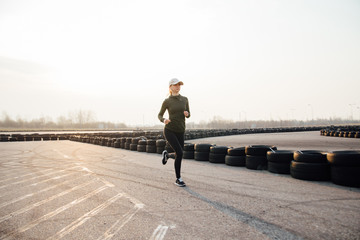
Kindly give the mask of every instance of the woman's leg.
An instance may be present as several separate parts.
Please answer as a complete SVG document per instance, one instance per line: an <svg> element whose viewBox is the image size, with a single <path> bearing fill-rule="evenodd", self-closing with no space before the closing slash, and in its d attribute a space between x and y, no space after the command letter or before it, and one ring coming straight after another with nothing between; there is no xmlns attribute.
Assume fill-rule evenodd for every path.
<svg viewBox="0 0 360 240"><path fill-rule="evenodd" d="M165 128L164 131L164 135L166 139L175 152L175 160L174 164L176 176L176 178L180 178L181 176L180 172L181 168L181 164L183 155L184 135L185 134L179 133L181 134L173 132Z"/></svg>

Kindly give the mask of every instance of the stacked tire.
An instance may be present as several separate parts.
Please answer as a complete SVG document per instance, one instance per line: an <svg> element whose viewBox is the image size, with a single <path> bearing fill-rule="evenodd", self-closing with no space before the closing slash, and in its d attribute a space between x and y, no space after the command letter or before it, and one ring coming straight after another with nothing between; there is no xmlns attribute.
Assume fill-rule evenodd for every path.
<svg viewBox="0 0 360 240"><path fill-rule="evenodd" d="M125 144L125 148L126 150L130 150L130 146L132 142L132 137L127 137L126 140Z"/></svg>
<svg viewBox="0 0 360 240"><path fill-rule="evenodd" d="M126 137L121 137L120 140L120 147L121 149L125 149L126 141Z"/></svg>
<svg viewBox="0 0 360 240"><path fill-rule="evenodd" d="M273 173L280 174L290 174L290 165L294 155L294 151L282 150L276 150L272 151L268 151L267 153L268 167L268 171Z"/></svg>
<svg viewBox="0 0 360 240"><path fill-rule="evenodd" d="M294 151L294 159L295 160L291 161L290 170L291 176L294 178L303 180L320 181L325 181L330 180L330 165L327 159L327 153L322 151L312 150L305 150L303 151Z"/></svg>
<svg viewBox="0 0 360 240"><path fill-rule="evenodd" d="M140 141L140 138L136 137L134 138L132 138L130 146L130 150L133 151L137 151L138 142Z"/></svg>
<svg viewBox="0 0 360 240"><path fill-rule="evenodd" d="M143 139L139 140L137 147L137 151L140 152L146 152L147 140Z"/></svg>
<svg viewBox="0 0 360 240"><path fill-rule="evenodd" d="M336 184L345 186L356 187L360 187L360 151L335 151L327 154L327 159L331 166L331 181Z"/></svg>
<svg viewBox="0 0 360 240"><path fill-rule="evenodd" d="M115 149L116 148L120 148L121 144L121 142L119 138L117 138L114 144Z"/></svg>
<svg viewBox="0 0 360 240"><path fill-rule="evenodd" d="M183 158L186 159L194 159L194 155L195 149L194 147L195 145L191 143L187 143L185 144L184 145L183 154Z"/></svg>
<svg viewBox="0 0 360 240"><path fill-rule="evenodd" d="M156 153L156 140L152 139L148 139L150 140L147 140L146 151L148 153Z"/></svg>
<svg viewBox="0 0 360 240"><path fill-rule="evenodd" d="M267 152L270 151L276 150L278 149L274 146L264 145L250 145L252 146L247 146L245 147L246 161L246 168L256 170L267 170L268 166L267 157Z"/></svg>
<svg viewBox="0 0 360 240"><path fill-rule="evenodd" d="M246 164L246 160L245 147L241 147L239 148L230 148L227 150L227 154L225 157L225 164L231 166L245 166Z"/></svg>
<svg viewBox="0 0 360 240"><path fill-rule="evenodd" d="M9 137L8 135L0 135L0 142L7 142Z"/></svg>
<svg viewBox="0 0 360 240"><path fill-rule="evenodd" d="M195 144L194 148L195 152L194 153L194 159L198 161L209 161L210 147L214 146L211 144L205 144L199 143L201 144Z"/></svg>
<svg viewBox="0 0 360 240"><path fill-rule="evenodd" d="M228 147L224 146L212 146L211 148L210 146L209 158L209 162L214 163L225 163L225 158L227 153Z"/></svg>
<svg viewBox="0 0 360 240"><path fill-rule="evenodd" d="M166 140L162 139L158 139L157 141L156 139L156 151L158 154L162 154L162 153L165 149L166 144Z"/></svg>

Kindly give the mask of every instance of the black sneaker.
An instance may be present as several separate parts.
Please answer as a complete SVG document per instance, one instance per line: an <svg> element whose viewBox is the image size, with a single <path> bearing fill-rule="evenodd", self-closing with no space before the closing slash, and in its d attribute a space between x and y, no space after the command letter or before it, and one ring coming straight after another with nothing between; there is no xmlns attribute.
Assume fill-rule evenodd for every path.
<svg viewBox="0 0 360 240"><path fill-rule="evenodd" d="M179 178L177 179L176 180L175 185L179 186L180 187L185 187L186 185L184 181L180 178Z"/></svg>
<svg viewBox="0 0 360 240"><path fill-rule="evenodd" d="M165 165L166 164L169 157L168 154L167 150L164 150L162 153L162 164Z"/></svg>

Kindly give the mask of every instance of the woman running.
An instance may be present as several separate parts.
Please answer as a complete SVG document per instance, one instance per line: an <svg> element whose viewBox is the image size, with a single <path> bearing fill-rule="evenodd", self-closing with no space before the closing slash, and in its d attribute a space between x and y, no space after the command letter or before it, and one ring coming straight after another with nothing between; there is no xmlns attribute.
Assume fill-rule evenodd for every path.
<svg viewBox="0 0 360 240"><path fill-rule="evenodd" d="M190 113L188 99L180 94L181 85L184 83L175 78L174 78L169 81L169 90L170 96L163 101L161 109L158 115L159 120L165 124L164 131L164 135L166 139L175 152L175 156L171 156L166 150L163 151L162 156L162 162L165 166L169 157L175 158L174 166L175 168L176 179L175 183L177 186L184 187L186 186L184 182L181 177L180 171L183 154L184 141L185 125L185 117L188 118L190 117ZM164 118L163 116L166 110L168 111L169 119Z"/></svg>

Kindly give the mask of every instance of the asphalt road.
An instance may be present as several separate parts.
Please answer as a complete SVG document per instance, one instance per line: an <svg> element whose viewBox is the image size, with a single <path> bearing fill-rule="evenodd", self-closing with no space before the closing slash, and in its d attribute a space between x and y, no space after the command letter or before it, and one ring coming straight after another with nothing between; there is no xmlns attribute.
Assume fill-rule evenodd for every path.
<svg viewBox="0 0 360 240"><path fill-rule="evenodd" d="M8 142L0 143L0 239L197 239L360 239L360 189L340 186L329 182L313 182L294 179L288 175L277 175L269 172L185 159L183 163L182 176L188 187L181 188L174 185L175 177L173 165L171 160L163 167L159 154L144 153L69 141L43 141L41 142ZM289 133L242 135L193 140L188 142L216 143L218 145L235 146L244 146L254 144L268 144L275 145L280 149L303 150L310 149L333 150L360 149L360 140L319 136L319 132Z"/></svg>

